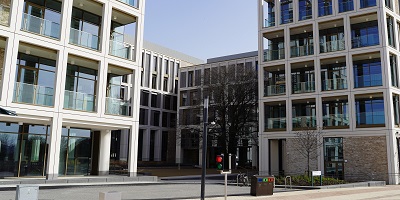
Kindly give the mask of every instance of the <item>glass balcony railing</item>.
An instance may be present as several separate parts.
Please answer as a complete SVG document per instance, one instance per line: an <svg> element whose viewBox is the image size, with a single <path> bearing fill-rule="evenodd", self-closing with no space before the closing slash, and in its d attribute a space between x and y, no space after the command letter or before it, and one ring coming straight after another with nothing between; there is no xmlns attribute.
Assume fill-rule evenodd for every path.
<svg viewBox="0 0 400 200"><path fill-rule="evenodd" d="M314 116L297 116L292 118L292 122L293 128L310 127L316 127L316 117Z"/></svg>
<svg viewBox="0 0 400 200"><path fill-rule="evenodd" d="M318 15L319 17L324 16L331 15L332 13L332 5L326 5L324 6L319 6L318 9Z"/></svg>
<svg viewBox="0 0 400 200"><path fill-rule="evenodd" d="M115 98L107 97L106 98L106 114L119 115L128 116L130 115L129 110L130 105L129 101L127 101Z"/></svg>
<svg viewBox="0 0 400 200"><path fill-rule="evenodd" d="M10 11L10 7L5 5L0 4L0 24L2 25L9 26Z"/></svg>
<svg viewBox="0 0 400 200"><path fill-rule="evenodd" d="M338 78L334 79L328 79L322 80L322 91L336 90L347 89L347 79L343 78Z"/></svg>
<svg viewBox="0 0 400 200"><path fill-rule="evenodd" d="M320 45L320 53L332 52L337 51L345 50L345 41L344 39L342 40L337 40L325 42L321 42Z"/></svg>
<svg viewBox="0 0 400 200"><path fill-rule="evenodd" d="M329 114L331 115L327 115L323 116L323 122L324 126L349 126L349 116L346 114Z"/></svg>
<svg viewBox="0 0 400 200"><path fill-rule="evenodd" d="M291 9L283 11L281 13L281 24L284 24L293 22L293 10Z"/></svg>
<svg viewBox="0 0 400 200"><path fill-rule="evenodd" d="M285 49L270 50L266 49L268 50L264 50L264 62L269 61L276 60L285 59Z"/></svg>
<svg viewBox="0 0 400 200"><path fill-rule="evenodd" d="M64 108L66 109L70 109L83 111L94 112L95 110L95 102L96 96L94 95L83 93L70 91L66 90L65 92L64 99Z"/></svg>
<svg viewBox="0 0 400 200"><path fill-rule="evenodd" d="M304 82L294 83L293 86L293 93L295 94L300 93L304 93L315 92L315 83L314 81L310 81L308 82Z"/></svg>
<svg viewBox="0 0 400 200"><path fill-rule="evenodd" d="M265 128L268 129L285 129L286 127L286 118L267 118L267 123Z"/></svg>
<svg viewBox="0 0 400 200"><path fill-rule="evenodd" d="M134 49L133 45L126 43L114 40L110 40L110 55L112 55L126 59L133 60L131 56L133 55L133 51Z"/></svg>
<svg viewBox="0 0 400 200"><path fill-rule="evenodd" d="M368 75L356 76L355 87L355 88L366 87L377 86L381 86L382 84L382 74L370 74Z"/></svg>
<svg viewBox="0 0 400 200"><path fill-rule="evenodd" d="M133 7L138 8L138 0L117 0L119 1L129 5Z"/></svg>
<svg viewBox="0 0 400 200"><path fill-rule="evenodd" d="M18 82L15 83L13 102L14 101L15 102L46 106L53 106L54 89L53 88L37 85L29 84Z"/></svg>
<svg viewBox="0 0 400 200"><path fill-rule="evenodd" d="M368 34L366 35L355 37L352 38L352 48L357 48L369 46L379 45L379 35L377 34Z"/></svg>
<svg viewBox="0 0 400 200"><path fill-rule="evenodd" d="M299 13L299 20L304 20L311 19L312 17L312 11L310 10L300 10Z"/></svg>
<svg viewBox="0 0 400 200"><path fill-rule="evenodd" d="M339 13L344 12L355 10L354 9L353 1L347 1L343 0L343 2L339 2Z"/></svg>
<svg viewBox="0 0 400 200"><path fill-rule="evenodd" d="M313 45L306 45L302 46L297 46L291 47L291 57L298 57L303 56L312 55L314 54L314 50Z"/></svg>
<svg viewBox="0 0 400 200"><path fill-rule="evenodd" d="M270 19L265 19L264 22L264 27L268 27L275 26L275 18L268 18Z"/></svg>
<svg viewBox="0 0 400 200"><path fill-rule="evenodd" d="M265 90L265 94L264 94L265 96L282 95L286 94L286 85L282 84L278 85L274 85L266 86Z"/></svg>
<svg viewBox="0 0 400 200"><path fill-rule="evenodd" d="M60 24L52 21L41 18L31 15L24 13L24 16L22 20L22 28L20 29L27 31L35 33L49 37L59 39L60 35Z"/></svg>
<svg viewBox="0 0 400 200"><path fill-rule="evenodd" d="M357 125L377 125L385 124L385 116L383 111L375 111L373 112L364 112L356 113L356 117Z"/></svg>
<svg viewBox="0 0 400 200"><path fill-rule="evenodd" d="M99 50L99 37L96 35L72 28L70 28L70 43L85 47L97 50Z"/></svg>

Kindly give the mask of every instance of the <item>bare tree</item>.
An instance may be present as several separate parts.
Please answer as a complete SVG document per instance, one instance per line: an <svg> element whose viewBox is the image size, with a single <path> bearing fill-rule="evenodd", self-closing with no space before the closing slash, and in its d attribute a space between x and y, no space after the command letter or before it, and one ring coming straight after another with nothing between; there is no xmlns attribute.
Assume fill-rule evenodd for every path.
<svg viewBox="0 0 400 200"><path fill-rule="evenodd" d="M295 133L296 137L292 140L294 140L293 144L293 148L305 158L307 159L307 174L310 175L310 164L311 160L315 160L317 159L319 154L318 153L319 148L322 147L323 143L322 128L318 127L316 128L308 127L304 127L303 129Z"/></svg>
<svg viewBox="0 0 400 200"><path fill-rule="evenodd" d="M219 146L223 147L223 153L229 153L236 154L236 149L240 139L246 138L250 139L254 139L254 129L257 129L257 105L258 101L257 96L258 89L257 72L255 68L251 66L249 67L243 65L233 65L211 69L210 77L209 78L206 73L203 78L205 83L203 96L209 96L210 99L209 122L214 121L219 129L214 132L213 138L217 138ZM206 79L211 78L210 84L207 84Z"/></svg>

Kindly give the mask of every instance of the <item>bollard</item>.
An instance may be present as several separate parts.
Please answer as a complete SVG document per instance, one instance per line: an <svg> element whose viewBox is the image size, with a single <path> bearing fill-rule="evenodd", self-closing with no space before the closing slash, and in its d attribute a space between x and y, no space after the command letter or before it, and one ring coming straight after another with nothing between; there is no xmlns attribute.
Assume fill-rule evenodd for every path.
<svg viewBox="0 0 400 200"><path fill-rule="evenodd" d="M111 191L109 192L100 192L99 195L99 200L121 200L121 192L115 191Z"/></svg>
<svg viewBox="0 0 400 200"><path fill-rule="evenodd" d="M39 187L34 185L17 185L16 192L16 200L38 200L38 195Z"/></svg>

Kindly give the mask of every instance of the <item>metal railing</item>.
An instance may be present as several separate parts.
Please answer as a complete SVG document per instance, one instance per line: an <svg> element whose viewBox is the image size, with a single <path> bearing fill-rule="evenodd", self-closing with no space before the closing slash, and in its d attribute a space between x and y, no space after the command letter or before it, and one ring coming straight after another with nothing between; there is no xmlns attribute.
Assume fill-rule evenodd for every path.
<svg viewBox="0 0 400 200"><path fill-rule="evenodd" d="M265 88L266 90L264 95L266 96L281 95L286 93L286 85L284 84L280 84L282 85L272 85L268 86Z"/></svg>
<svg viewBox="0 0 400 200"><path fill-rule="evenodd" d="M325 42L321 42L320 45L320 53L332 52L337 51L345 50L345 40L343 39L341 40L337 40Z"/></svg>
<svg viewBox="0 0 400 200"><path fill-rule="evenodd" d="M99 49L99 37L90 33L89 33L79 30L72 28L70 28L70 43L85 47L97 50Z"/></svg>
<svg viewBox="0 0 400 200"><path fill-rule="evenodd" d="M50 37L58 39L60 38L60 24L55 22L38 17L24 13L22 23L22 25L21 29L27 31L31 32Z"/></svg>
<svg viewBox="0 0 400 200"><path fill-rule="evenodd" d="M0 4L0 24L2 25L9 26L10 12L10 7L5 5Z"/></svg>
<svg viewBox="0 0 400 200"><path fill-rule="evenodd" d="M347 79L343 78L338 78L334 79L328 79L322 80L322 91L334 90L347 89Z"/></svg>
<svg viewBox="0 0 400 200"><path fill-rule="evenodd" d="M134 47L133 45L127 43L114 40L110 40L110 55L112 55L126 59L132 60L131 54L132 56Z"/></svg>
<svg viewBox="0 0 400 200"><path fill-rule="evenodd" d="M106 114L118 115L129 116L130 114L129 112L130 102L125 100L115 98L107 97L106 98Z"/></svg>
<svg viewBox="0 0 400 200"><path fill-rule="evenodd" d="M267 118L267 123L265 128L268 129L279 129L286 128L286 118Z"/></svg>
<svg viewBox="0 0 400 200"><path fill-rule="evenodd" d="M297 116L292 118L292 122L293 128L308 127L316 127L316 116Z"/></svg>
<svg viewBox="0 0 400 200"><path fill-rule="evenodd" d="M324 126L348 126L349 124L349 116L346 114L331 114L323 116L323 122Z"/></svg>
<svg viewBox="0 0 400 200"><path fill-rule="evenodd" d="M24 83L18 82L15 83L15 84L13 101L16 102L21 103L25 103L37 105L49 106L53 106L54 89L50 87L47 87L43 86Z"/></svg>
<svg viewBox="0 0 400 200"><path fill-rule="evenodd" d="M368 34L366 35L360 36L352 38L352 48L357 48L370 46L379 45L379 35L377 34Z"/></svg>
<svg viewBox="0 0 400 200"><path fill-rule="evenodd" d="M69 109L85 111L94 112L95 110L95 102L96 96L94 95L78 92L71 91L65 90L64 101L64 108Z"/></svg>
<svg viewBox="0 0 400 200"><path fill-rule="evenodd" d="M302 56L313 55L314 53L314 46L312 45L306 45L302 46L295 46L291 47L291 57L298 57Z"/></svg>
<svg viewBox="0 0 400 200"><path fill-rule="evenodd" d="M315 82L313 81L307 81L309 82L304 82L294 83L293 86L293 93L295 94L299 93L303 93L314 92L315 90Z"/></svg>
<svg viewBox="0 0 400 200"><path fill-rule="evenodd" d="M283 49L271 50L264 50L264 62L269 61L276 60L285 59L285 49L281 48Z"/></svg>

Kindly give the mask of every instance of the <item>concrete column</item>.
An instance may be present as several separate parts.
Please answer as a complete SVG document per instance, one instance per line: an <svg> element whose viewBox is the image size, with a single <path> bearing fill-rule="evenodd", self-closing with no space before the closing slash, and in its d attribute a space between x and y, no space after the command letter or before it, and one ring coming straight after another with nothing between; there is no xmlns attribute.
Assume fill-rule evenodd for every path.
<svg viewBox="0 0 400 200"><path fill-rule="evenodd" d="M181 149L181 130L179 129L177 129L176 134L176 150L175 159L175 163L178 164L182 163L181 154L182 156ZM177 120L179 119L179 115L177 115ZM179 128L179 123L178 126Z"/></svg>
<svg viewBox="0 0 400 200"><path fill-rule="evenodd" d="M388 166L389 180L389 184L399 184L399 164L397 146L396 135L396 131L394 130L390 130L388 135L386 135L387 151Z"/></svg>
<svg viewBox="0 0 400 200"><path fill-rule="evenodd" d="M279 140L275 139L274 140L270 140L270 155L271 174L274 175L279 175L279 144Z"/></svg>
<svg viewBox="0 0 400 200"><path fill-rule="evenodd" d="M140 142L143 142L142 149L142 161L149 161L150 153L150 130L146 128L147 129L143 129L143 141Z"/></svg>
<svg viewBox="0 0 400 200"><path fill-rule="evenodd" d="M100 117L104 117L106 109L105 110L106 104L106 90L107 86L108 66L108 62L107 62L103 60L100 62L99 63L98 74L99 78L97 84L97 98L96 96L97 104L97 115Z"/></svg>
<svg viewBox="0 0 400 200"><path fill-rule="evenodd" d="M161 130L157 130L156 132L155 139L154 160L157 161L161 161L161 153L162 139L162 135Z"/></svg>
<svg viewBox="0 0 400 200"><path fill-rule="evenodd" d="M66 74L68 59L68 52L67 52L64 47L63 49L57 52L57 58L56 75L56 79L54 87L54 95L54 106L55 112L63 112L64 102L65 83L66 81Z"/></svg>
<svg viewBox="0 0 400 200"><path fill-rule="evenodd" d="M268 138L264 137L260 137L259 142L259 153L259 174L261 175L265 175L270 173L269 170L269 142Z"/></svg>
<svg viewBox="0 0 400 200"><path fill-rule="evenodd" d="M54 114L50 129L50 136L48 140L47 141L48 146L46 174L46 179L49 180L54 180L58 178L59 167L60 149L60 145L62 130L62 120L63 118L62 113L54 113Z"/></svg>
<svg viewBox="0 0 400 200"><path fill-rule="evenodd" d="M2 101L5 101L6 105L10 105L13 99L14 87L15 87L16 77L15 75L17 70L17 59L18 53L19 41L18 37L14 37L16 38L8 38L7 43L5 55L4 67L3 74L4 74L2 94Z"/></svg>
<svg viewBox="0 0 400 200"><path fill-rule="evenodd" d="M134 122L130 129L129 146L128 165L128 176L133 177L133 176L137 176L137 166L138 142L138 132L139 124L138 122Z"/></svg>
<svg viewBox="0 0 400 200"><path fill-rule="evenodd" d="M102 130L100 133L100 149L98 153L99 153L99 171L98 175L108 175L109 173L110 156L111 138L111 130Z"/></svg>

